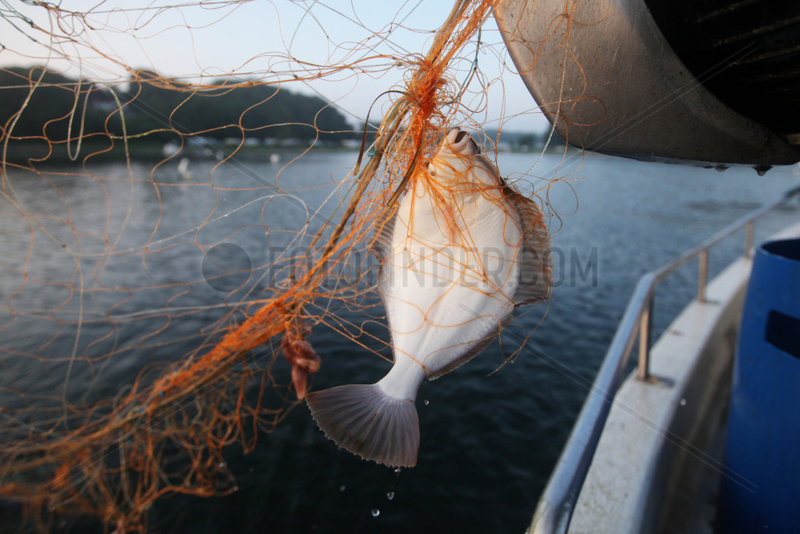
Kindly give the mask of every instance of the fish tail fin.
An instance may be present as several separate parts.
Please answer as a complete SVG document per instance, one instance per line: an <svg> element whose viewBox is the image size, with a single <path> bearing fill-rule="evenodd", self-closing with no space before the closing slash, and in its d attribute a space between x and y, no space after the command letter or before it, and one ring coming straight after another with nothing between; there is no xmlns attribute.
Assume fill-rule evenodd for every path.
<svg viewBox="0 0 800 534"><path fill-rule="evenodd" d="M413 399L396 399L387 395L377 384L365 384L340 386L306 395L306 401L317 424L327 437L343 448L367 460L394 467L410 467L416 464L420 436L418 416Z"/></svg>

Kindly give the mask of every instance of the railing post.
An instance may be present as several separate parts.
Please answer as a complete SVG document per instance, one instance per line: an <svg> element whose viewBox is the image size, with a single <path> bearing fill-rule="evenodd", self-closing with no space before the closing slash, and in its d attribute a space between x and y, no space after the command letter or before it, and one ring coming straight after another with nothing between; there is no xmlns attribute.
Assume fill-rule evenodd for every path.
<svg viewBox="0 0 800 534"><path fill-rule="evenodd" d="M754 220L781 204L791 197L800 193L800 186L784 194L782 198L766 204L754 212L737 221L659 269L645 274L639 281L597 375L591 390L601 395L589 395L551 477L538 503L532 524L528 532L539 534L553 534L566 532L588 472L616 393L627 369L635 338L636 327L639 326L639 357L637 378L648 382L653 381L649 372L649 355L655 292L656 285L677 268L699 255L698 300L705 301L708 265L708 248L746 225L745 256L751 256L753 237Z"/></svg>
<svg viewBox="0 0 800 534"><path fill-rule="evenodd" d="M648 381L650 377L649 370L649 354L651 331L651 318L655 293L651 293L643 309L640 322L639 343L639 348L638 371L637 376L639 380Z"/></svg>
<svg viewBox="0 0 800 534"><path fill-rule="evenodd" d="M754 226L754 220L751 220L746 223L745 228L745 233L744 256L747 258L751 258L753 255Z"/></svg>
<svg viewBox="0 0 800 534"><path fill-rule="evenodd" d="M698 284L697 293L697 300L700 302L706 302L706 290L708 266L708 248L701 250L699 257Z"/></svg>

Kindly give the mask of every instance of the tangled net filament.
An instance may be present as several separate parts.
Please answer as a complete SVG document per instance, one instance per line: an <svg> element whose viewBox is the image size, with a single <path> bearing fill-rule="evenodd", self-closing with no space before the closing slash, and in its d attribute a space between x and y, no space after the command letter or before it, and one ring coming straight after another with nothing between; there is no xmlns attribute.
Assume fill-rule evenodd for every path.
<svg viewBox="0 0 800 534"><path fill-rule="evenodd" d="M253 450L259 433L273 430L297 402L287 384L279 382L273 373L282 341L301 342L310 326L329 320L309 309L318 298L342 298L344 290L325 288L322 284L357 246L372 241L377 221L384 221L419 168L429 161L443 128L457 115L461 85L450 76L451 63L487 19L496 0L459 0L438 32L428 53L405 62L409 67L404 86L378 129L368 162L357 162L355 187L337 225L325 225L313 240L305 257L296 258L283 285L271 296L246 303L212 327L209 341L174 364L148 367L113 399L58 406L33 413L4 409L5 436L0 448L0 497L20 501L44 529L51 514L74 513L94 515L119 532L145 531L147 510L161 497L178 493L205 497L233 493L237 485L225 462L225 448L237 443L247 452ZM189 93L172 111L168 131L177 131L172 119L184 103L206 89L220 90L219 86L189 85L127 68L137 83ZM47 8L60 24L78 15L48 4ZM135 134L112 135L106 128L105 136L126 145ZM83 93L87 99L92 90L79 84L75 89L76 102ZM16 122L5 125L6 146ZM318 72L314 77L339 72L344 66ZM226 326L231 316L244 316L237 325ZM70 136L67 142L81 142L90 136ZM116 103L124 130L124 106ZM70 114L70 131L78 127ZM241 114L238 126L244 131Z"/></svg>

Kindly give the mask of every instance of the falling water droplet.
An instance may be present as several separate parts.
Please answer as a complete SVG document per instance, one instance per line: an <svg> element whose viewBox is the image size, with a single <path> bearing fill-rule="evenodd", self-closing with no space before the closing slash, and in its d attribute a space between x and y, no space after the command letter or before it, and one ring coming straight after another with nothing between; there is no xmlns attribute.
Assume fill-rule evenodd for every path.
<svg viewBox="0 0 800 534"><path fill-rule="evenodd" d="M768 170L769 171L772 167L773 166L764 164L762 165L758 165L754 166L754 168L759 176L764 176Z"/></svg>
<svg viewBox="0 0 800 534"><path fill-rule="evenodd" d="M233 487L233 491L239 491L239 489L240 489L238 485Z"/></svg>
<svg viewBox="0 0 800 534"><path fill-rule="evenodd" d="M345 485L341 485L339 488L340 493L341 492L344 492L346 490L346 486Z"/></svg>
<svg viewBox="0 0 800 534"><path fill-rule="evenodd" d="M226 467L226 463L224 462L220 462L218 465L219 469L224 469Z"/></svg>
<svg viewBox="0 0 800 534"><path fill-rule="evenodd" d="M429 405L429 400L425 399L427 400L424 400L424 403L426 406Z"/></svg>
<svg viewBox="0 0 800 534"><path fill-rule="evenodd" d="M394 470L396 474L400 474L401 470L401 467L400 469L399 467Z"/></svg>
<svg viewBox="0 0 800 534"><path fill-rule="evenodd" d="M380 514L380 510L376 508L374 509L372 509L371 513L372 517L378 517Z"/></svg>
<svg viewBox="0 0 800 534"><path fill-rule="evenodd" d="M393 499L395 495L393 491L389 491L386 495L388 500L393 500Z"/></svg>
<svg viewBox="0 0 800 534"><path fill-rule="evenodd" d="M683 406L687 405L686 404L686 399L684 398L683 397L680 401L680 405Z"/></svg>

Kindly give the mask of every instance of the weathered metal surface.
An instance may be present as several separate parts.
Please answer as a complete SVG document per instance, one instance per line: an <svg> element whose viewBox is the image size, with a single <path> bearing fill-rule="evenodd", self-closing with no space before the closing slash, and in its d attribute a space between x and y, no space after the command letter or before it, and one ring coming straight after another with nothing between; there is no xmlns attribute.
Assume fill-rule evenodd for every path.
<svg viewBox="0 0 800 534"><path fill-rule="evenodd" d="M506 0L495 9L495 16L511 56L527 87L557 131L573 145L590 150L650 160L664 160L708 165L747 164L762 168L779 164L791 164L800 160L800 150L764 126L738 114L710 93L674 54L641 0Z"/></svg>

